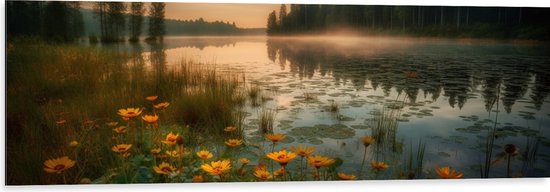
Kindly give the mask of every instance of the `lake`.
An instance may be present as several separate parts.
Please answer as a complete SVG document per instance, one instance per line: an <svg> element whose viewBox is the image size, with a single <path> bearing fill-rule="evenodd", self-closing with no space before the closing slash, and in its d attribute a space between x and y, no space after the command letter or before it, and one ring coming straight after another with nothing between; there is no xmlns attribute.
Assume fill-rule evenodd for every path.
<svg viewBox="0 0 550 192"><path fill-rule="evenodd" d="M393 169L404 170L399 173L386 172L374 175L371 179L386 178L436 178L435 167L450 166L464 173L467 178L481 178L487 165L487 154L491 165L488 177L506 177L508 168L505 145L513 144L520 150L510 158L509 176L514 177L537 177L550 175L550 110L548 97L550 93L550 53L547 45L530 42L505 42L489 40L365 37L313 37L271 38L259 36L255 37L166 37L163 45L119 45L118 48L142 52L145 57L162 57L161 61L168 66L184 59L191 59L213 64L218 71L230 74L245 74L243 92L259 88L259 94L242 109L245 115L243 127L246 131L246 141L267 150L271 143L266 141L259 129L260 118L272 119L272 132L288 134L281 147L299 146L312 146L319 153L344 160L340 170L351 172L359 170L363 160L364 148L361 138L367 135L374 135L377 139L376 144L368 148L366 159L386 162Z"/></svg>

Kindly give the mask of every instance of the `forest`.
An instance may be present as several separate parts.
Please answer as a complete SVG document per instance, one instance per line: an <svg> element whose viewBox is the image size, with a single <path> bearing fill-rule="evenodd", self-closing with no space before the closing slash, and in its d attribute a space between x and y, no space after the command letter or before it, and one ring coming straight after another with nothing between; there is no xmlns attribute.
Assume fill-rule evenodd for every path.
<svg viewBox="0 0 550 192"><path fill-rule="evenodd" d="M365 34L409 35L416 36L492 38L515 39L532 39L547 40L550 36L550 11L544 8L510 7L469 7L459 6L455 7L447 6L389 6L367 5L362 6L356 5L301 5L291 4L289 10L286 5L281 5L279 12L274 11L269 14L267 22L267 34L273 35L310 34L321 33L346 29Z"/></svg>
<svg viewBox="0 0 550 192"><path fill-rule="evenodd" d="M177 20L164 18L165 3L153 3L147 6L142 2L125 3L121 2L93 2L93 9L84 9L80 2L68 2L52 1L48 2L38 1L7 1L7 37L11 38L21 36L38 38L52 42L72 42L87 37L90 42L119 42L127 40L131 42L139 42L139 37L143 36L150 40L158 39L165 35L256 35L265 34L265 29L248 29L238 28L234 22L224 21L206 21L201 18L190 20Z"/></svg>

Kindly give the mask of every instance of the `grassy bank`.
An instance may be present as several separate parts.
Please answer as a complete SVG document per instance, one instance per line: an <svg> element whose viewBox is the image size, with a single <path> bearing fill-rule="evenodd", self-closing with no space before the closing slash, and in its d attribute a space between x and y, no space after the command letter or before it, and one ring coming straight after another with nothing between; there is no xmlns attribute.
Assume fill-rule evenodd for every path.
<svg viewBox="0 0 550 192"><path fill-rule="evenodd" d="M223 134L223 128L237 122L234 117L235 94L240 74L218 74L212 66L189 60L183 60L179 63L166 65L163 50L153 51L148 57L138 54L81 47L77 45L53 45L31 40L17 40L8 42L7 57L7 115L6 119L7 143L7 184L38 184L59 183L59 178L54 175L43 174L43 162L49 158L67 155L73 159L86 160L76 165L78 171L71 172L69 183L74 183L83 178L97 178L105 173L106 169L115 167L118 163L109 149L116 143L117 135L107 124L113 122L128 126L130 122L122 119L117 113L118 108L143 108L143 114L158 114L159 118L158 125L163 127L163 132L188 133L186 142L191 142L192 135L208 132L206 135L215 137ZM162 110L153 108L153 104L168 102L169 106ZM140 119L134 121L136 127L147 127ZM159 96L155 101L149 101L144 98L152 95ZM73 140L81 143L76 147L68 145Z"/></svg>

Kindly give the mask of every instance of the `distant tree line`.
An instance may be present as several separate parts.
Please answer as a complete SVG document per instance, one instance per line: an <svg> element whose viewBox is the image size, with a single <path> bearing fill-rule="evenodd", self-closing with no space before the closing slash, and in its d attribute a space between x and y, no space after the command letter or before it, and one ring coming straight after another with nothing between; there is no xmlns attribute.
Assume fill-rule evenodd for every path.
<svg viewBox="0 0 550 192"><path fill-rule="evenodd" d="M138 42L141 34L144 21L144 13L145 15L144 3L140 2L134 2L130 3L129 13L127 13L127 8L125 2L96 2L94 5L94 13L99 21L100 33L100 40L103 42L116 42L125 41L126 19L128 17L128 28L130 37L129 42ZM147 41L161 41L165 33L164 19L165 9L165 3L152 2L149 8L149 25ZM90 36L90 42L96 42L98 41L95 36Z"/></svg>
<svg viewBox="0 0 550 192"><path fill-rule="evenodd" d="M345 28L349 28L359 32L372 33L383 33L408 34L430 36L485 37L507 38L550 39L550 9L544 8L502 7L477 7L423 6L387 6L365 5L303 5L291 4L288 13L286 5L281 5L278 17L276 11L271 12L268 16L266 32L270 35L281 35L323 32Z"/></svg>
<svg viewBox="0 0 550 192"><path fill-rule="evenodd" d="M7 37L10 38L19 36L36 37L40 37L48 41L57 42L71 42L84 35L84 26L83 17L80 11L80 2L61 2L53 1L49 2L39 1L6 1L6 19L7 25L6 29Z"/></svg>
<svg viewBox="0 0 550 192"><path fill-rule="evenodd" d="M198 35L225 35L236 34L241 32L234 22L232 23L220 21L208 22L201 18L193 20L166 20L168 30L170 34L175 34Z"/></svg>

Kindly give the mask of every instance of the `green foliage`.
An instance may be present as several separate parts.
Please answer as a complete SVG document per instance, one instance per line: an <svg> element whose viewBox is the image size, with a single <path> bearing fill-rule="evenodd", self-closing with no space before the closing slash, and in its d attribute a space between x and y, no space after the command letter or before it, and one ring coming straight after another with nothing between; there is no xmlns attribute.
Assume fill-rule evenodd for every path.
<svg viewBox="0 0 550 192"><path fill-rule="evenodd" d="M275 12L269 13L267 35L296 34L311 34L349 31L361 34L377 35L379 34L425 36L492 38L498 38L502 39L511 38L548 40L550 33L550 27L546 21L550 18L550 14L543 8L524 8L461 7L411 6L344 5L337 5L291 4L289 13L286 13L286 7L282 4L278 20Z"/></svg>
<svg viewBox="0 0 550 192"><path fill-rule="evenodd" d="M139 41L139 37L141 34L142 26L143 22L144 4L143 2L132 2L130 11L131 10L129 23L130 39L128 39L132 42L136 42Z"/></svg>
<svg viewBox="0 0 550 192"><path fill-rule="evenodd" d="M149 35L148 39L153 41L162 40L162 36L166 34L165 27L164 19L165 9L165 3L161 3L156 2L152 3L149 9Z"/></svg>

